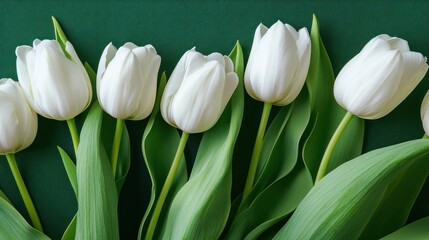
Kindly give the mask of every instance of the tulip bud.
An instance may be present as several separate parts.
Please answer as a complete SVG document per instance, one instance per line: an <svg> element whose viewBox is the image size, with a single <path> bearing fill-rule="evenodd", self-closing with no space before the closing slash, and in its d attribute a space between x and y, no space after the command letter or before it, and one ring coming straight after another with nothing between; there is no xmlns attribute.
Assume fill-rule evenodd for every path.
<svg viewBox="0 0 429 240"><path fill-rule="evenodd" d="M355 115L365 119L375 119L383 117L390 112L404 100L420 82L428 70L428 65L424 56L420 53L410 51L407 41L402 39L385 35L379 35L366 44L359 54L358 54L347 63L340 72L337 77L334 86L334 93L336 101L344 108Z"/></svg>
<svg viewBox="0 0 429 240"><path fill-rule="evenodd" d="M30 107L23 93L19 84L11 79L0 79L0 116L1 114L0 123L0 154L9 154L17 152L28 147L35 139L37 131L37 115Z"/></svg>
<svg viewBox="0 0 429 240"><path fill-rule="evenodd" d="M111 43L104 50L99 63L97 75L97 91L98 99L102 108L109 114L114 117L120 119L140 120L146 118L151 112L155 102L156 94L157 76L161 59L153 46L147 45L143 47L139 47L132 43L127 43L117 50Z"/></svg>
<svg viewBox="0 0 429 240"><path fill-rule="evenodd" d="M212 127L218 120L232 95L238 84L238 77L234 70L233 64L230 58L214 52L206 57L193 49L185 53L175 68L165 88L161 102L161 113L165 121L171 125L180 129L188 133L196 133L205 131Z"/></svg>
<svg viewBox="0 0 429 240"><path fill-rule="evenodd" d="M58 42L54 40L45 40L41 41L37 39L33 43L33 47L27 46L20 46L16 48L17 62L17 69L18 77L24 93L29 103L34 110L41 115L47 118L59 120L68 120L73 118L82 112L89 106L92 96L91 84L88 76L71 43L67 42L65 48L71 59L67 58L64 53Z"/></svg>
<svg viewBox="0 0 429 240"><path fill-rule="evenodd" d="M262 23L257 27L245 73L244 82L246 90L250 96L257 100L276 105L283 106L290 103L297 97L303 86L308 72L310 62L311 44L309 34L306 28L301 28L298 32L290 25L278 21L268 29Z"/></svg>

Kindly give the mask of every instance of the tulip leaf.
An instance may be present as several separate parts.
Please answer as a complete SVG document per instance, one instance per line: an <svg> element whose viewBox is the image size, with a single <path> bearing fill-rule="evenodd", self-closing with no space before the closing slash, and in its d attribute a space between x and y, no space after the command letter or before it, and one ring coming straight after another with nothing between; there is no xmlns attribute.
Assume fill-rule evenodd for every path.
<svg viewBox="0 0 429 240"><path fill-rule="evenodd" d="M65 55L68 59L72 59L71 58L70 54L66 51L66 44L68 40L61 26L55 17L52 16L52 19L54 27L55 34L55 38L60 45Z"/></svg>
<svg viewBox="0 0 429 240"><path fill-rule="evenodd" d="M8 203L12 205L11 201L9 199L1 189L0 190L0 198L2 198L8 202Z"/></svg>
<svg viewBox="0 0 429 240"><path fill-rule="evenodd" d="M101 140L101 130L103 113L101 107L95 102L90 110L82 128L81 135L81 141L77 153L77 163L76 168L77 172L78 192L78 206L76 232L76 239L119 239L119 232L117 212L118 195L112 172L107 155Z"/></svg>
<svg viewBox="0 0 429 240"><path fill-rule="evenodd" d="M35 240L49 240L50 238L45 235L37 230L30 226L27 222L20 214L4 197L0 197L0 239L4 239L6 240L10 239Z"/></svg>
<svg viewBox="0 0 429 240"><path fill-rule="evenodd" d="M248 196L243 202L226 236L229 239L255 239L266 230L291 213L298 205L312 186L311 176L305 173L303 164L298 165L300 146L299 144L310 118L310 109L308 92L305 87L299 96L289 108L282 108L270 125L264 138L257 178L252 190ZM270 208L262 207L264 206L270 206Z"/></svg>
<svg viewBox="0 0 429 240"><path fill-rule="evenodd" d="M392 185L409 170L417 166L429 172L429 161L426 161L429 155L429 140L414 140L369 152L343 164L324 177L308 194L300 204L285 226L278 233L274 239L358 239L370 222L371 218L377 213L377 209L385 202L385 198L395 197L395 194L390 194ZM368 240L376 237L367 235Z"/></svg>
<svg viewBox="0 0 429 240"><path fill-rule="evenodd" d="M232 157L235 144L240 128L243 116L244 104L243 76L244 62L241 45L237 42L230 56L234 63L236 71L240 79L239 84L229 103L217 123L205 133L201 141L195 161L189 181L182 187L175 197L168 214L167 223L162 235L162 239L217 239L222 232L227 220L231 204L230 200L230 196L232 185Z"/></svg>
<svg viewBox="0 0 429 240"><path fill-rule="evenodd" d="M414 203L417 198L419 193L422 188L427 176L429 172L425 166L426 162L422 161L411 166L393 180L387 189L386 193L382 201L367 225L361 236L361 239L379 238L403 226L407 220Z"/></svg>
<svg viewBox="0 0 429 240"><path fill-rule="evenodd" d="M180 137L178 131L166 123L159 112L161 98L166 82L166 74L163 73L159 84L157 98L153 111L150 117L143 135L142 146L143 155L152 181L152 185L150 201L140 226L138 239L141 239L147 231L154 208L154 204L160 193L163 185L167 176L175 154L180 141ZM154 239L158 239L159 233L165 223L168 210L173 198L181 187L186 183L187 179L186 163L184 157L180 160L180 164L174 180L164 204L164 207L158 221L156 230L154 234Z"/></svg>
<svg viewBox="0 0 429 240"><path fill-rule="evenodd" d="M306 82L309 89L310 98L310 102L312 109L312 114L310 126L311 131L305 143L303 150L303 156L306 166L315 180L322 157L331 137L344 116L347 112L336 103L333 93L334 75L329 57L323 44L319 31L319 25L316 16L313 16L313 22L311 32L311 40L312 48L310 66ZM342 163L351 159L359 155L362 151L364 130L364 120L355 117L350 123L343 134L335 148L328 166L327 173Z"/></svg>
<svg viewBox="0 0 429 240"><path fill-rule="evenodd" d="M75 215L63 234L61 240L73 240L75 239L76 231L76 220L77 215Z"/></svg>
<svg viewBox="0 0 429 240"><path fill-rule="evenodd" d="M61 147L57 146L59 152L61 156L61 158L69 180L72 187L76 196L78 191L77 190L78 186L77 185L76 168L75 164L69 156Z"/></svg>
<svg viewBox="0 0 429 240"><path fill-rule="evenodd" d="M426 217L411 223L400 229L380 239L383 240L418 240L429 239L429 217Z"/></svg>

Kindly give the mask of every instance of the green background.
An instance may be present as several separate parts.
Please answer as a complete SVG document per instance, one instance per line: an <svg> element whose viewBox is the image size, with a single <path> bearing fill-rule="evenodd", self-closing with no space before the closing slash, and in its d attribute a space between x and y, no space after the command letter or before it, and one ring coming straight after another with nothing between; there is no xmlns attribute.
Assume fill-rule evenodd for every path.
<svg viewBox="0 0 429 240"><path fill-rule="evenodd" d="M332 63L335 75L373 36L383 33L407 39L412 50L422 52L425 56L429 55L429 1L228 1L94 1L90 2L66 1L2 1L0 3L0 77L9 77L16 80L15 47L21 45L31 45L34 39L54 39L51 16L56 16L82 60L97 68L99 58L105 46L111 41L117 48L128 41L141 45L152 44L162 58L161 69L169 75L183 53L194 46L202 53L207 54L216 51L228 55L237 40L241 41L246 59L249 53L255 28L261 22L268 26L279 20L290 24L296 28L307 27L310 31L313 12L317 15L320 23L320 31ZM77 205L56 147L61 146L71 154L73 150L66 123L49 120L39 117L39 128L37 138L32 146L16 155L18 163L36 206L47 234L54 239L59 239L77 209ZM127 122L132 142L132 166L120 197L119 212L122 239L135 239L139 223L143 216L150 192L150 181L141 154L141 138L146 124L146 120L135 122ZM426 76L416 90L392 113L381 119L366 122L364 151L422 137L423 133L420 120L419 111L422 98L429 87L429 77ZM233 197L242 189L261 110L263 105L247 97L244 118L233 166L234 178ZM4 156L0 156L0 187L10 198L21 213L27 217L23 204ZM197 148L200 135L191 136L186 153L191 162ZM422 209L413 214L418 218ZM83 120L77 118L79 127Z"/></svg>

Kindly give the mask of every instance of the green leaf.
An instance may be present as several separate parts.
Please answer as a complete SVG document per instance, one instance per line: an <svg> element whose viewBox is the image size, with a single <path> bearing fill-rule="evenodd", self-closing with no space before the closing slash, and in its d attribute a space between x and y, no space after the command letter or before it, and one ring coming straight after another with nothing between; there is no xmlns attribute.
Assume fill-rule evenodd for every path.
<svg viewBox="0 0 429 240"><path fill-rule="evenodd" d="M426 217L411 223L400 229L380 239L383 240L420 240L429 239L429 217Z"/></svg>
<svg viewBox="0 0 429 240"><path fill-rule="evenodd" d="M296 166L299 158L300 146L299 144L310 118L310 109L308 93L305 87L299 96L294 102L290 108L283 108L277 115L271 124L265 136L261 155L261 159L256 182L249 195L244 201L240 209L227 234L227 239L255 239L266 230L275 224L293 211L311 188L312 184L311 176L303 172L305 168L302 164ZM270 206L270 208L263 207Z"/></svg>
<svg viewBox="0 0 429 240"><path fill-rule="evenodd" d="M0 196L0 239L11 240L9 239L32 240L49 240L50 238L35 229L29 225L26 221L20 214L7 200Z"/></svg>
<svg viewBox="0 0 429 240"><path fill-rule="evenodd" d="M221 117L215 125L205 133L200 144L192 172L189 180L181 189L174 199L168 215L166 226L161 239L218 239L226 223L231 205L230 200L230 194L232 186L232 175L231 168L233 151L240 128L243 115L244 105L243 75L244 63L242 50L238 41L229 57L233 60L235 66L235 70L239 76L239 84L230 102L225 109Z"/></svg>
<svg viewBox="0 0 429 240"><path fill-rule="evenodd" d="M67 153L61 148L62 147L57 146L59 152L61 156L63 163L65 169L69 180L76 196L78 191L76 172L76 167L74 163Z"/></svg>
<svg viewBox="0 0 429 240"><path fill-rule="evenodd" d="M121 140L119 151L118 158L116 173L116 180L115 180L118 191L119 194L121 190L129 171L131 164L131 152L130 139L127 128L124 123Z"/></svg>
<svg viewBox="0 0 429 240"><path fill-rule="evenodd" d="M376 212L378 207L382 204L385 197L389 197L389 187L402 175L408 170L417 165L426 171L429 171L429 161L425 161L429 155L429 140L415 140L369 152L343 164L327 175L312 189L300 204L290 219L277 235L275 239L334 239L358 239ZM372 239L375 236L367 236Z"/></svg>
<svg viewBox="0 0 429 240"><path fill-rule="evenodd" d="M65 47L68 40L62 28L56 18L52 16L52 19L54 27L55 34L55 38L59 43L65 55L68 59L72 59L71 58L70 54L66 51Z"/></svg>
<svg viewBox="0 0 429 240"><path fill-rule="evenodd" d="M154 209L155 201L158 197L167 176L175 154L180 141L180 137L176 129L166 123L159 112L160 103L162 95L166 82L166 75L164 71L161 77L156 101L153 112L150 117L143 135L142 146L143 155L152 181L152 185L150 201L140 226L138 240L146 233ZM154 235L154 239L158 239L159 233L166 220L165 218L172 200L181 187L186 183L187 179L186 163L184 157L180 160L180 164L174 180L164 204L164 207L161 213L158 221L156 230Z"/></svg>
<svg viewBox="0 0 429 240"><path fill-rule="evenodd" d="M12 205L11 201L9 199L0 188L0 198L2 198L8 202L8 203Z"/></svg>
<svg viewBox="0 0 429 240"><path fill-rule="evenodd" d="M107 155L101 141L101 130L103 113L101 108L96 102L91 108L85 121L81 133L81 139L77 154L77 163L78 201L78 207L76 233L76 239L119 239L119 235L117 211L118 196L116 187Z"/></svg>
<svg viewBox="0 0 429 240"><path fill-rule="evenodd" d="M407 169L404 169L402 173L394 179L388 187L385 195L382 201L367 225L361 236L361 239L379 238L400 228L405 224L415 201L428 175L428 169L424 167L427 163L421 161L411 166Z"/></svg>
<svg viewBox="0 0 429 240"><path fill-rule="evenodd" d="M310 127L311 131L309 136L305 143L303 150L303 156L306 166L315 180L322 157L331 137L342 119L347 112L336 103L333 93L334 75L329 57L323 44L319 31L319 25L316 16L313 15L313 22L311 32L311 40L312 48L310 66L306 82L309 90L310 99L310 103L312 107L312 114ZM358 156L361 152L363 144L364 126L364 120L355 117L349 124L334 150L326 172L333 170L342 163Z"/></svg>
<svg viewBox="0 0 429 240"><path fill-rule="evenodd" d="M76 220L77 215L75 215L65 231L62 236L61 240L73 240L75 239L76 231Z"/></svg>

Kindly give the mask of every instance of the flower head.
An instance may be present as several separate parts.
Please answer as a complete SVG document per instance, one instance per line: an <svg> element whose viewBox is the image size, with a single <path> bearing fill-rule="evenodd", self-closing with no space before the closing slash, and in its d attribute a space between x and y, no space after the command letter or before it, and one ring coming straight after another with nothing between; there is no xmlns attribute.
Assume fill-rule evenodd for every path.
<svg viewBox="0 0 429 240"><path fill-rule="evenodd" d="M180 60L173 72L167 84L162 97L161 106L161 112L164 120L171 125L189 133L196 133L205 131L210 128L217 122L238 84L238 76L233 70L233 64L229 57L216 53L205 56L193 49L186 52Z"/></svg>

